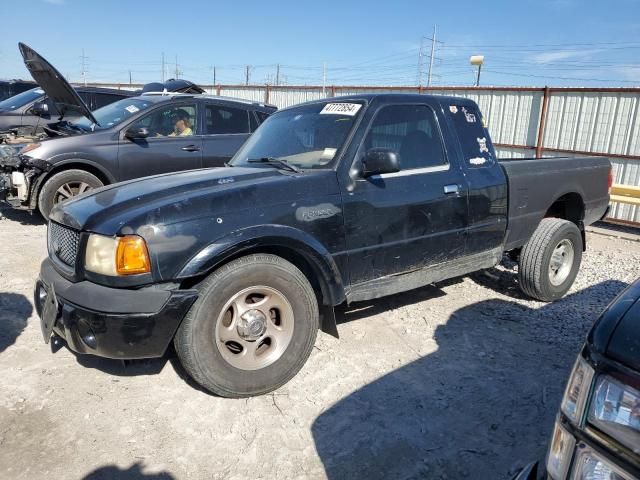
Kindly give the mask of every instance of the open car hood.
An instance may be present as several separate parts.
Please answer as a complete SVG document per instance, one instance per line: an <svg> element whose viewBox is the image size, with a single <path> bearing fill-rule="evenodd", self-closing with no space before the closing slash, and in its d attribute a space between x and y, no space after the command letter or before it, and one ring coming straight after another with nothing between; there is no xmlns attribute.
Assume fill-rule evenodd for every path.
<svg viewBox="0 0 640 480"><path fill-rule="evenodd" d="M61 116L65 116L69 111L86 117L94 123L98 123L90 110L70 84L66 80L49 62L28 46L19 42L19 49L24 60L25 65L34 79L45 92L50 99L54 102Z"/></svg>

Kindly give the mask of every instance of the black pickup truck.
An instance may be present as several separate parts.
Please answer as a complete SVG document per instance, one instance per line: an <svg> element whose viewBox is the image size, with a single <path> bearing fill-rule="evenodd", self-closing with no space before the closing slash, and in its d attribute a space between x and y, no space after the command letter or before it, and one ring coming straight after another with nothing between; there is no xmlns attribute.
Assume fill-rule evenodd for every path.
<svg viewBox="0 0 640 480"><path fill-rule="evenodd" d="M576 277L585 245L584 226L602 218L608 209L611 167L607 158L559 158L498 161L477 104L464 98L381 94L336 98L304 104L277 112L264 122L225 167L148 177L101 188L53 208L48 229L49 257L43 262L35 290L35 305L41 317L44 336L77 352L126 359L162 356L172 340L186 371L205 388L222 396L239 397L264 393L283 385L303 366L312 349L318 329L337 335L333 307L339 304L377 298L497 265L506 251L519 261L519 279L524 293L546 302L564 296Z"/></svg>

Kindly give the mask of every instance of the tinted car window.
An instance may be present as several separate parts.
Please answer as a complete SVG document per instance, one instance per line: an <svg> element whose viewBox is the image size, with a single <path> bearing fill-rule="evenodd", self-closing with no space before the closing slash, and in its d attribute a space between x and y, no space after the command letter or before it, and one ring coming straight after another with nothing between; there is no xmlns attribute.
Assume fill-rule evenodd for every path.
<svg viewBox="0 0 640 480"><path fill-rule="evenodd" d="M251 132L255 131L259 125L256 115L256 112L249 112L249 116L250 126Z"/></svg>
<svg viewBox="0 0 640 480"><path fill-rule="evenodd" d="M78 94L84 103L88 106L90 110L95 110L97 107L93 104L91 92L77 91Z"/></svg>
<svg viewBox="0 0 640 480"><path fill-rule="evenodd" d="M269 116L269 114L262 112L256 111L255 113L258 118L260 124L264 122Z"/></svg>
<svg viewBox="0 0 640 480"><path fill-rule="evenodd" d="M249 112L246 110L216 105L207 105L205 108L205 125L204 134L241 134L250 132L249 125Z"/></svg>
<svg viewBox="0 0 640 480"><path fill-rule="evenodd" d="M185 104L183 105L174 105L161 108L155 110L134 123L128 128L147 128L152 136L187 136L194 135L196 130L196 108L195 104Z"/></svg>
<svg viewBox="0 0 640 480"><path fill-rule="evenodd" d="M95 105L94 109L101 108L105 106L115 102L123 98L123 96L115 94L101 93L94 93Z"/></svg>
<svg viewBox="0 0 640 480"><path fill-rule="evenodd" d="M39 88L34 88L21 93L12 97L8 98L0 103L0 110L7 110L11 111L26 105L31 102L35 101L44 95L44 91Z"/></svg>
<svg viewBox="0 0 640 480"><path fill-rule="evenodd" d="M438 128L434 111L430 107L422 105L397 105L382 108L376 115L365 141L366 148L385 148L399 153L401 169L403 170L438 166L447 164L442 139Z"/></svg>
<svg viewBox="0 0 640 480"><path fill-rule="evenodd" d="M466 106L454 106L449 107L449 114L453 120L463 151L464 156L468 166L477 168L491 166L495 163L492 152L493 148L490 137L485 129L481 115L477 108Z"/></svg>
<svg viewBox="0 0 640 480"><path fill-rule="evenodd" d="M78 127L89 131L109 128L122 122L131 116L141 111L150 107L153 103L142 99L132 98L126 98L98 109L93 112L93 116L98 120L98 125L93 125L89 119L84 118L75 122Z"/></svg>

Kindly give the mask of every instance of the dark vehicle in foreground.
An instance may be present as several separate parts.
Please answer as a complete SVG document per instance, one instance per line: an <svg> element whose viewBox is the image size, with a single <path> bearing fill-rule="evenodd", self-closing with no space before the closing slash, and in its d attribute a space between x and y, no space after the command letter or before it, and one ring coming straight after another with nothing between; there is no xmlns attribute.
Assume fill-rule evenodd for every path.
<svg viewBox="0 0 640 480"><path fill-rule="evenodd" d="M546 462L546 469L536 472L536 465L528 466L516 479L521 480L546 477L555 480L597 480L631 480L640 478L640 278L624 291L607 307L590 332L571 373L556 421Z"/></svg>
<svg viewBox="0 0 640 480"><path fill-rule="evenodd" d="M54 205L95 188L121 181L155 174L208 167L221 166L228 161L263 120L274 111L275 107L255 102L197 94L165 92L166 84L161 92L150 92L117 101L92 112L78 94L48 62L28 47L20 44L25 61L33 76L61 112L73 112L83 118L72 122L62 121L45 129L52 138L28 145L14 155L0 158L0 197L16 208L31 210L38 209L46 219ZM170 86L193 91L193 84L180 80L170 80ZM175 130L178 124L185 126L185 130L180 132Z"/></svg>
<svg viewBox="0 0 640 480"><path fill-rule="evenodd" d="M16 143L21 144L37 140L39 136L46 138L45 128L49 128L51 133L55 133L55 125L61 121L61 114L55 104L46 94L42 88L38 87L23 92L0 102L0 142L11 144ZM92 111L124 98L130 97L134 95L133 91L93 87L76 87L76 91L83 102ZM83 117L76 116L67 116L64 120L72 122Z"/></svg>
<svg viewBox="0 0 640 480"><path fill-rule="evenodd" d="M239 397L266 393L286 383L302 367L311 352L319 327L336 335L334 305L378 298L497 265L506 251L519 260L519 281L525 293L546 302L562 297L573 284L585 246L584 227L603 217L608 209L611 166L607 158L565 158L498 161L477 105L467 99L418 95L363 95L318 101L282 110L269 117L234 156L229 167L150 177L109 187L59 205L52 211L49 226L49 258L44 261L34 295L46 341L66 342L73 351L115 358L161 357L172 340L180 359L191 376L205 388L222 396Z"/></svg>
<svg viewBox="0 0 640 480"><path fill-rule="evenodd" d="M19 94L20 93L33 88L37 86L32 81L14 80L0 80L0 101L1 101Z"/></svg>

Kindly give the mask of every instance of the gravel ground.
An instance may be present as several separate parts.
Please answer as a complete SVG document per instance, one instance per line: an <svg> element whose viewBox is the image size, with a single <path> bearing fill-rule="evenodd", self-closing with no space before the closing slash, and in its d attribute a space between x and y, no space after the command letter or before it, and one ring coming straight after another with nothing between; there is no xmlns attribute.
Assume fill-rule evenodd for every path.
<svg viewBox="0 0 640 480"><path fill-rule="evenodd" d="M339 308L339 341L321 333L309 362L295 379L273 394L245 400L227 400L208 395L190 382L174 358L127 363L77 356L64 349L53 355L43 341L30 296L41 259L45 256L45 226L34 216L6 210L0 225L0 479L82 479L143 478L158 479L327 478L450 478L503 479L519 466L543 456L567 375L590 326L604 306L640 273L640 243L590 234L581 272L569 296L551 305L528 300L519 293L511 265L376 301Z"/></svg>

